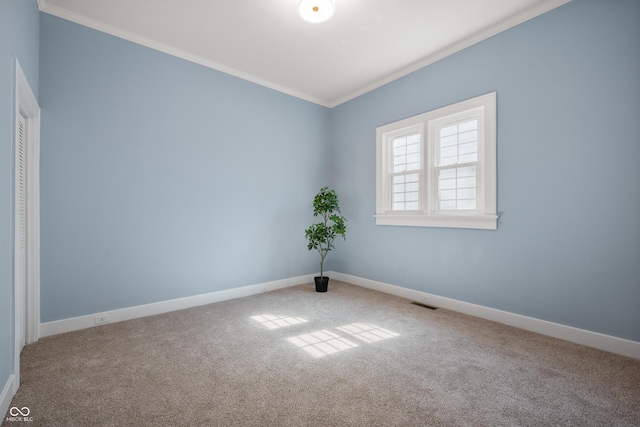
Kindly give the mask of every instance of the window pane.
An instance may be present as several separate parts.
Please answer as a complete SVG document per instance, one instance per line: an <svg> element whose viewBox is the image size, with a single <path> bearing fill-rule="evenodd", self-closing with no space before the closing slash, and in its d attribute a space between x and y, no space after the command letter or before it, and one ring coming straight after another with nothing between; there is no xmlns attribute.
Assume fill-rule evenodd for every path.
<svg viewBox="0 0 640 427"><path fill-rule="evenodd" d="M393 147L394 149L399 148L406 146L406 137L401 137L403 138L397 138L393 140Z"/></svg>
<svg viewBox="0 0 640 427"><path fill-rule="evenodd" d="M462 154L476 153L477 151L477 141L473 141L473 142L462 144L460 144L459 149L459 153Z"/></svg>
<svg viewBox="0 0 640 427"><path fill-rule="evenodd" d="M466 122L441 128L440 132L438 166L447 166L457 164L473 162L478 160L477 152L478 148L477 141L478 137L477 120L474 119Z"/></svg>
<svg viewBox="0 0 640 427"><path fill-rule="evenodd" d="M469 153L471 154L460 155L458 159L458 163L468 163L475 162L478 160L477 153Z"/></svg>
<svg viewBox="0 0 640 427"><path fill-rule="evenodd" d="M459 135L459 143L465 143L470 142L477 141L477 131L473 130L475 131L465 132L461 132Z"/></svg>
<svg viewBox="0 0 640 427"><path fill-rule="evenodd" d="M456 169L444 169L439 172L439 179L447 179L454 178L457 176L456 171Z"/></svg>
<svg viewBox="0 0 640 427"><path fill-rule="evenodd" d="M407 145L406 150L407 154L414 153L419 153L420 151L420 145L418 142L417 144L413 144Z"/></svg>
<svg viewBox="0 0 640 427"><path fill-rule="evenodd" d="M394 156L398 156L406 154L406 146L402 145L404 146L397 147L393 149L393 152Z"/></svg>
<svg viewBox="0 0 640 427"><path fill-rule="evenodd" d="M476 181L475 177L467 177L463 178L458 178L457 183L457 188L467 188L474 187L475 189Z"/></svg>
<svg viewBox="0 0 640 427"><path fill-rule="evenodd" d="M407 154L406 159L407 163L418 163L419 161L419 153L417 153Z"/></svg>
<svg viewBox="0 0 640 427"><path fill-rule="evenodd" d="M476 186L476 166L466 166L464 167L444 169L438 171L438 204L440 210L463 210L476 209L476 199L477 195Z"/></svg>
<svg viewBox="0 0 640 427"><path fill-rule="evenodd" d="M450 170L456 175L453 176L462 177L468 177L472 176L475 177L476 175L476 167L474 166L470 166L466 167L463 167Z"/></svg>
<svg viewBox="0 0 640 427"><path fill-rule="evenodd" d="M443 210L455 210L456 208L456 202L454 201L441 201L440 204L440 209Z"/></svg>
<svg viewBox="0 0 640 427"><path fill-rule="evenodd" d="M458 126L456 125L452 125L454 126L450 126L441 128L440 133L441 138L451 135L454 135L458 133Z"/></svg>
<svg viewBox="0 0 640 427"><path fill-rule="evenodd" d="M416 134L406 137L406 144L419 144L420 142L420 134Z"/></svg>
<svg viewBox="0 0 640 427"><path fill-rule="evenodd" d="M456 188L456 179L444 179L439 181L439 188L442 189L449 189Z"/></svg>
<svg viewBox="0 0 640 427"><path fill-rule="evenodd" d="M397 175L392 177L392 191L391 189L392 207L392 211L400 211L415 210L419 209L420 173L411 173L409 174Z"/></svg>
<svg viewBox="0 0 640 427"><path fill-rule="evenodd" d="M442 166L448 166L453 165L457 163L458 157L456 156L451 156L453 157L449 157L440 159L440 161L439 165Z"/></svg>
<svg viewBox="0 0 640 427"><path fill-rule="evenodd" d="M476 189L474 188L469 188L465 189L458 189L457 191L457 195L458 199L474 199L475 201L476 195Z"/></svg>
<svg viewBox="0 0 640 427"><path fill-rule="evenodd" d="M403 137L395 138L392 143L393 163L392 168L394 173L410 170L420 170L420 134L414 134L412 135Z"/></svg>
<svg viewBox="0 0 640 427"><path fill-rule="evenodd" d="M462 210L475 209L476 207L476 201L477 200L474 199L470 200L458 200L457 207L458 210Z"/></svg>
<svg viewBox="0 0 640 427"><path fill-rule="evenodd" d="M472 130L476 130L477 128L478 121L475 119L472 120L467 122L460 123L459 126L459 132L466 132Z"/></svg>
<svg viewBox="0 0 640 427"><path fill-rule="evenodd" d="M458 143L458 138L457 134L441 138L440 143L441 147L445 147L457 145Z"/></svg>
<svg viewBox="0 0 640 427"><path fill-rule="evenodd" d="M440 190L439 195L440 200L455 200L456 198L456 190Z"/></svg>
<svg viewBox="0 0 640 427"><path fill-rule="evenodd" d="M456 145L457 146L443 148L440 152L440 157L441 159L458 155L458 146Z"/></svg>

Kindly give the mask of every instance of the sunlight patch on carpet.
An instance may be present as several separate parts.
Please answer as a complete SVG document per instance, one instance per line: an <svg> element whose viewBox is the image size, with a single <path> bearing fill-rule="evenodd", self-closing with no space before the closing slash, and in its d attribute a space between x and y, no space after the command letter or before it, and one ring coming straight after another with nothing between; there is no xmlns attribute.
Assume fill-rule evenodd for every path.
<svg viewBox="0 0 640 427"><path fill-rule="evenodd" d="M283 316L267 314L262 315L252 316L251 318L269 329L278 329L280 328L294 325L309 322L305 318L299 317Z"/></svg>
<svg viewBox="0 0 640 427"><path fill-rule="evenodd" d="M320 357L341 351L347 350L358 346L359 345L333 332L326 330L318 331L289 338L288 341L315 357Z"/></svg>
<svg viewBox="0 0 640 427"><path fill-rule="evenodd" d="M371 343L395 337L399 336L399 334L377 326L372 324L364 323L355 323L335 328L338 330L367 343Z"/></svg>

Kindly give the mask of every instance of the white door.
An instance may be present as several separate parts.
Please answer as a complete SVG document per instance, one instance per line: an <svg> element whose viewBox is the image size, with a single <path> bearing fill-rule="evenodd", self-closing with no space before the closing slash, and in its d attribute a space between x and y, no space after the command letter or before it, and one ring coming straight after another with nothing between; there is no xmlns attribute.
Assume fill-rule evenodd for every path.
<svg viewBox="0 0 640 427"><path fill-rule="evenodd" d="M18 351L21 351L26 342L25 323L26 325L26 279L27 275L26 268L26 248L27 234L26 225L26 210L27 190L26 181L27 177L26 166L26 120L22 115L18 114L16 138L15 193L15 265L16 321L21 324L16 326L16 331L20 331L18 346Z"/></svg>
<svg viewBox="0 0 640 427"><path fill-rule="evenodd" d="M15 394L20 384L20 354L25 345L37 341L39 337L40 311L40 267L39 194L40 111L37 101L17 60L14 59L16 80L15 93L15 155L14 192L15 196L14 229L14 321L15 330L14 353L13 394Z"/></svg>

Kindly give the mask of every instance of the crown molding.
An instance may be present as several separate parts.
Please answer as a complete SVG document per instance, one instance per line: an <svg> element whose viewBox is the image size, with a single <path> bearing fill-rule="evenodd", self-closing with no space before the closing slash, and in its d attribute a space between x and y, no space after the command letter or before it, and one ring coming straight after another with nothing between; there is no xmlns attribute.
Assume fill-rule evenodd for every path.
<svg viewBox="0 0 640 427"><path fill-rule="evenodd" d="M572 0L548 0L546 1L541 1L534 6L520 13L511 16L469 36L445 47L436 52L425 57L418 61L368 85L364 86L360 89L336 100L329 103L328 107L332 108L356 98L427 66L489 38L549 11L570 2Z"/></svg>
<svg viewBox="0 0 640 427"><path fill-rule="evenodd" d="M37 0L40 11L60 18L110 35L186 60L215 70L289 95L322 106L327 107L330 105L325 101L312 96L275 83L200 56L152 39L147 38L131 32L69 11L50 4L45 0Z"/></svg>
<svg viewBox="0 0 640 427"><path fill-rule="evenodd" d="M567 3L572 0L542 0L526 10L502 20L470 36L449 45L411 64L346 95L333 100L324 100L225 65L180 49L101 22L52 5L46 0L37 0L40 11L114 36L192 62L292 96L324 107L333 108L358 97L438 61L511 28Z"/></svg>

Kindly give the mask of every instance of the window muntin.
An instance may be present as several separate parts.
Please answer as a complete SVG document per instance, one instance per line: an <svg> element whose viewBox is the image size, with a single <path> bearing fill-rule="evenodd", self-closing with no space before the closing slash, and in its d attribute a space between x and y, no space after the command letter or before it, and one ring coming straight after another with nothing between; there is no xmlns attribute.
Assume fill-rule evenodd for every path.
<svg viewBox="0 0 640 427"><path fill-rule="evenodd" d="M458 167L442 169L438 170L438 209L443 211L446 210L465 210L476 209L477 203L477 189L476 166L466 166L462 167Z"/></svg>
<svg viewBox="0 0 640 427"><path fill-rule="evenodd" d="M438 145L439 149L438 166L444 166L472 162L477 162L478 158L478 119L474 119L446 126L440 128Z"/></svg>
<svg viewBox="0 0 640 427"><path fill-rule="evenodd" d="M377 156L376 225L410 225L497 229L496 202L496 93L485 95L377 128Z"/></svg>
<svg viewBox="0 0 640 427"><path fill-rule="evenodd" d="M447 116L430 120L428 125L431 130L434 159L433 171L434 175L434 212L447 212L452 213L464 211L478 211L483 210L481 168L481 149L483 145L483 124L485 120L483 107L461 111L451 116Z"/></svg>
<svg viewBox="0 0 640 427"><path fill-rule="evenodd" d="M422 156L421 139L421 133L414 133L394 138L390 144L393 172L390 174L391 184L392 211L417 211L420 207L420 189Z"/></svg>

